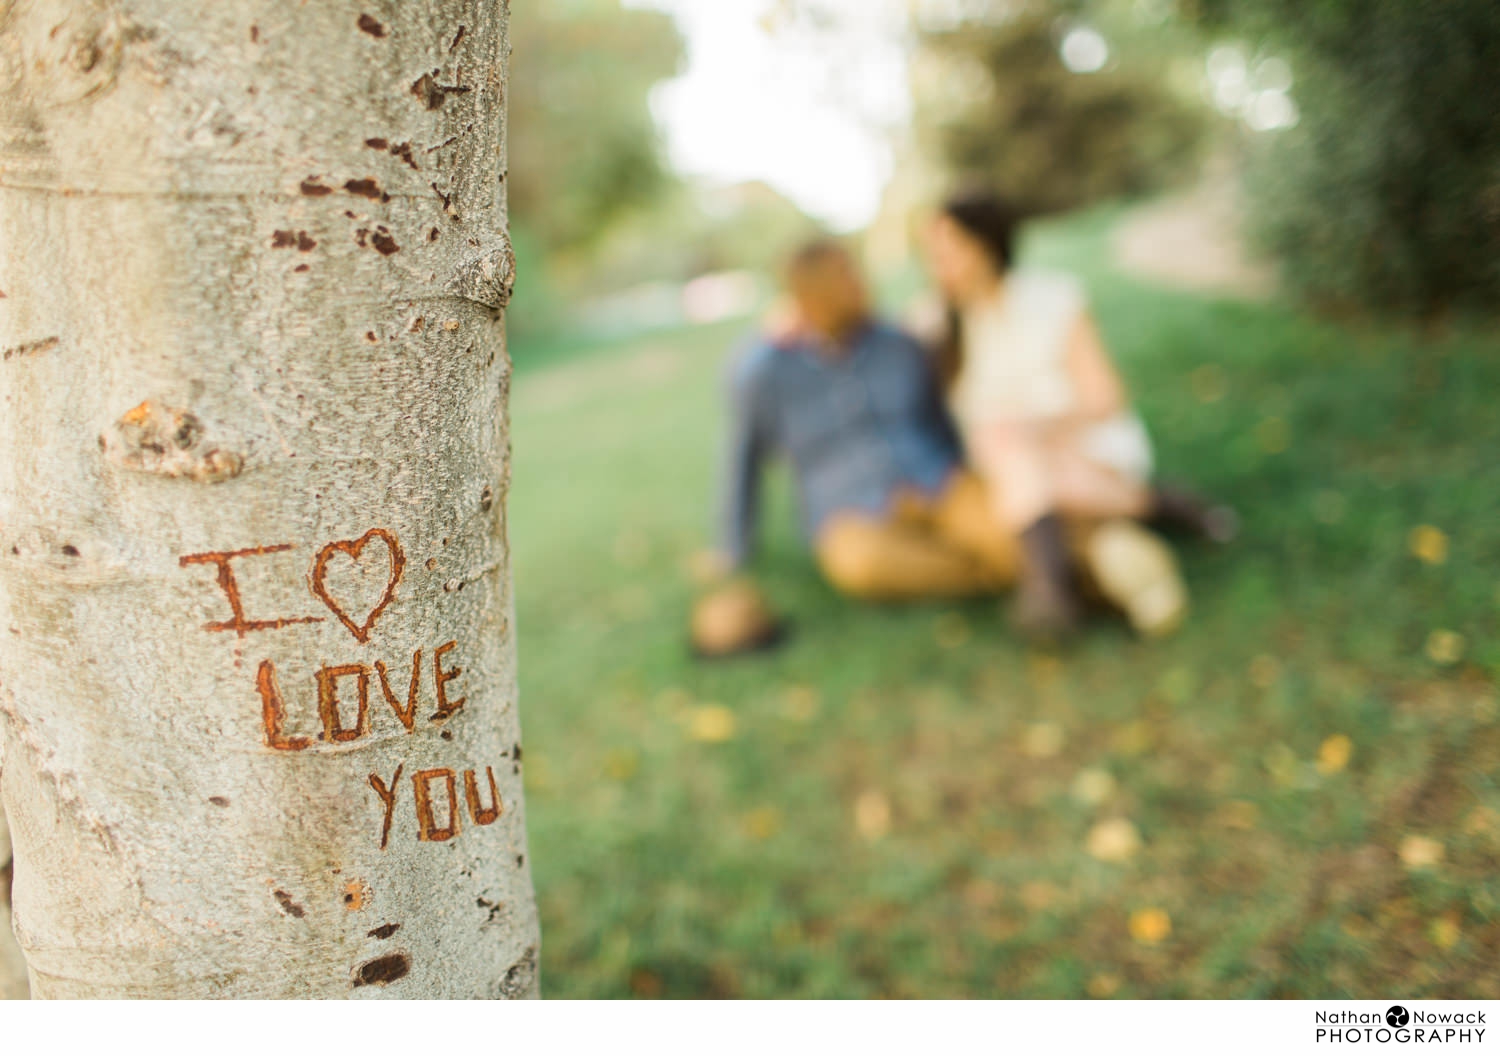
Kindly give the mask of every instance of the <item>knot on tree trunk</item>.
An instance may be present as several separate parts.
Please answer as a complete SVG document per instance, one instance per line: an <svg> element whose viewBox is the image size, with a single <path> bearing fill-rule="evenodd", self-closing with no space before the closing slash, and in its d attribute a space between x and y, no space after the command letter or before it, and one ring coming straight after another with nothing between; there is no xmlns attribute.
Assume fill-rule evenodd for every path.
<svg viewBox="0 0 1500 1056"><path fill-rule="evenodd" d="M504 234L498 234L487 246L482 246L460 263L447 287L449 293L493 309L502 309L507 305L514 287L516 265L511 243Z"/></svg>
<svg viewBox="0 0 1500 1056"><path fill-rule="evenodd" d="M199 483L217 483L237 477L244 469L244 456L214 445L206 438L203 422L192 412L148 400L125 413L99 441L107 461L124 469L192 480Z"/></svg>

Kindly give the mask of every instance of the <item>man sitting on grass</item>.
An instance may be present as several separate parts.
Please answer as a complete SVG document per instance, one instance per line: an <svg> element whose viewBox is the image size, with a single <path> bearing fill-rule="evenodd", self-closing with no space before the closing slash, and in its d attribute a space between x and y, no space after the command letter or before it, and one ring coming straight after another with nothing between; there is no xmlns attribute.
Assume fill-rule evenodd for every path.
<svg viewBox="0 0 1500 1056"><path fill-rule="evenodd" d="M860 600L889 601L954 598L997 592L1015 581L1018 562L1016 539L995 520L978 479L962 467L958 444L925 351L911 336L873 318L866 286L851 255L835 241L819 241L800 250L788 264L786 279L799 323L782 334L757 340L734 364L731 391L732 428L723 512L723 556L731 567L742 567L753 553L762 465L773 453L783 455L793 468L804 528L825 578L841 593Z"/></svg>

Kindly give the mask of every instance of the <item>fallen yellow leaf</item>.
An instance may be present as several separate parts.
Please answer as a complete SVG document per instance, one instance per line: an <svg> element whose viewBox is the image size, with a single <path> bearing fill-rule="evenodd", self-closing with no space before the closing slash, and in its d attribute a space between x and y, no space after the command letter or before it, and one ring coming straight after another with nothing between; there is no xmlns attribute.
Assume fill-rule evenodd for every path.
<svg viewBox="0 0 1500 1056"><path fill-rule="evenodd" d="M1445 532L1433 525L1421 525L1411 531L1408 541L1410 551L1413 555L1427 564L1440 565L1446 562L1449 551L1449 540Z"/></svg>
<svg viewBox="0 0 1500 1056"><path fill-rule="evenodd" d="M1139 831L1129 819L1118 818L1100 822L1091 829L1085 843L1089 854L1102 861L1116 863L1127 861L1140 850L1141 842Z"/></svg>
<svg viewBox="0 0 1500 1056"><path fill-rule="evenodd" d="M1337 734L1326 738L1320 746L1317 762L1317 769L1321 774L1330 775L1343 771L1347 766L1352 756L1353 746L1352 740L1347 735Z"/></svg>
<svg viewBox="0 0 1500 1056"><path fill-rule="evenodd" d="M1092 807L1100 805L1112 796L1116 787L1115 779L1105 770L1092 768L1080 771L1075 778L1072 787L1072 794L1075 800L1083 805Z"/></svg>
<svg viewBox="0 0 1500 1056"><path fill-rule="evenodd" d="M868 790L857 798L854 808L854 819L856 829L861 836L872 842L882 839L889 831L891 824L891 809L889 801L883 793L877 790Z"/></svg>
<svg viewBox="0 0 1500 1056"><path fill-rule="evenodd" d="M1406 835L1400 844L1399 857L1408 868L1414 870L1431 868L1441 863L1445 856L1445 848L1442 842L1428 837L1417 835Z"/></svg>
<svg viewBox="0 0 1500 1056"><path fill-rule="evenodd" d="M1459 922L1451 916L1445 916L1433 921L1429 930L1429 934L1434 944L1444 950L1451 949L1458 943L1462 936L1461 928Z"/></svg>
<svg viewBox="0 0 1500 1056"><path fill-rule="evenodd" d="M1133 756L1140 755L1150 748L1153 738L1151 727L1143 720L1134 720L1119 729L1113 737L1114 748L1122 754Z"/></svg>
<svg viewBox="0 0 1500 1056"><path fill-rule="evenodd" d="M1492 834L1500 834L1500 814L1490 807L1480 806L1473 809L1466 818L1464 824L1465 834L1477 836Z"/></svg>
<svg viewBox="0 0 1500 1056"><path fill-rule="evenodd" d="M1137 942L1149 945L1159 944L1171 934L1172 926L1170 917L1164 910L1157 908L1148 908L1138 910L1131 914L1128 925L1130 934Z"/></svg>
<svg viewBox="0 0 1500 1056"><path fill-rule="evenodd" d="M616 749L607 753L604 762L604 771L606 776L613 780L623 782L629 780L637 773L639 765L639 758L634 751L627 749Z"/></svg>
<svg viewBox="0 0 1500 1056"><path fill-rule="evenodd" d="M707 705L691 709L688 714L688 731L691 739L704 743L723 743L733 738L736 727L735 715L727 708L719 705Z"/></svg>
<svg viewBox="0 0 1500 1056"><path fill-rule="evenodd" d="M1024 754L1032 758L1043 759L1054 757L1062 750L1065 742L1065 734L1061 726L1055 723L1044 722L1034 724L1028 727L1023 736L1022 747Z"/></svg>
<svg viewBox="0 0 1500 1056"><path fill-rule="evenodd" d="M1433 662L1447 666L1458 663L1462 659L1466 646L1466 640L1462 634L1446 629L1439 629L1431 632L1427 640L1425 650L1427 655Z"/></svg>
<svg viewBox="0 0 1500 1056"><path fill-rule="evenodd" d="M1260 813L1258 806L1253 802L1245 800L1234 800L1222 804L1215 813L1215 819L1221 826L1232 830L1251 831L1257 827Z"/></svg>
<svg viewBox="0 0 1500 1056"><path fill-rule="evenodd" d="M746 813L742 820L743 827L748 835L757 840L767 840L779 831L781 823L781 813L777 808L769 806L754 809Z"/></svg>
<svg viewBox="0 0 1500 1056"><path fill-rule="evenodd" d="M1042 912L1054 904L1057 900L1060 893L1055 885L1045 881L1029 881L1020 888L1019 894L1022 905L1031 912Z"/></svg>
<svg viewBox="0 0 1500 1056"><path fill-rule="evenodd" d="M1119 976L1111 973L1101 973L1092 977L1087 984L1087 992L1090 997L1101 999L1112 997L1122 987L1122 981Z"/></svg>

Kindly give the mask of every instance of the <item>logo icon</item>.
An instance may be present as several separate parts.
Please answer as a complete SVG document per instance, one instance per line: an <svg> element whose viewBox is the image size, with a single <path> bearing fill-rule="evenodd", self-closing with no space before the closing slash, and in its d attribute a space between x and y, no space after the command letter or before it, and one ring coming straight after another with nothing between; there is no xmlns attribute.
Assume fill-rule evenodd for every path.
<svg viewBox="0 0 1500 1056"><path fill-rule="evenodd" d="M1405 1007L1398 1005L1394 1005L1389 1008L1385 1015L1386 1022L1389 1026L1396 1027L1406 1026L1410 1020L1410 1015L1408 1011Z"/></svg>

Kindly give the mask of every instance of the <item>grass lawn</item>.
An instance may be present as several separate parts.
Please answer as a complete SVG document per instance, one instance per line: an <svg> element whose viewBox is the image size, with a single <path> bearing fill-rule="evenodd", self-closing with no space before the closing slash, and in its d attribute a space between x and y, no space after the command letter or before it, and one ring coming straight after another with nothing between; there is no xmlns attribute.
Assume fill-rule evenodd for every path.
<svg viewBox="0 0 1500 1056"><path fill-rule="evenodd" d="M531 853L543 918L543 984L550 997L1500 997L1500 412L1500 339L1477 329L1425 344L1399 332L1338 329L1276 305L1217 300L1140 284L1108 269L1107 237L1119 214L1105 210L1038 231L1028 256L1085 274L1102 324L1154 432L1164 469L1238 502L1246 531L1232 548L1184 553L1196 611L1182 634L1163 644L1141 644L1107 621L1062 655L1031 653L1008 634L997 603L862 609L821 586L796 539L785 480L776 481L758 575L797 628L793 644L771 657L704 667L688 660L683 629L694 590L685 561L709 539L721 432L720 378L738 327L665 334L547 367L518 346L511 497Z"/></svg>

